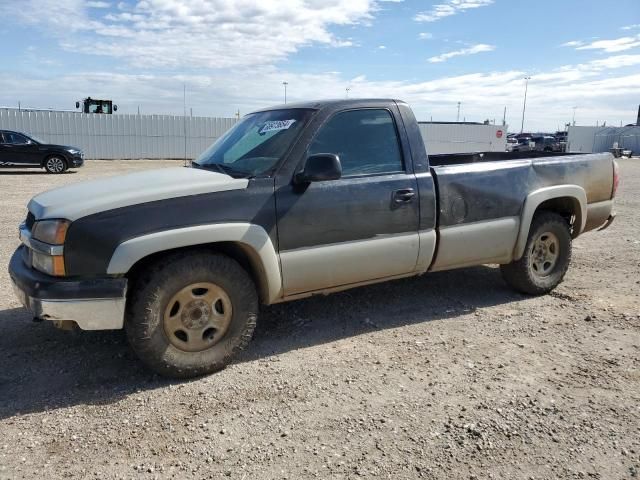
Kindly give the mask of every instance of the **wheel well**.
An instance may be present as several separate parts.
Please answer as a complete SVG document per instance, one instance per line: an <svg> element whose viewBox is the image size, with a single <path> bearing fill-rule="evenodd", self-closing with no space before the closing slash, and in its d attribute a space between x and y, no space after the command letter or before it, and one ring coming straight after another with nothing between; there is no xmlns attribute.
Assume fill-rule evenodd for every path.
<svg viewBox="0 0 640 480"><path fill-rule="evenodd" d="M179 252L202 250L208 250L213 253L221 253L235 260L248 272L255 284L257 289L260 301L264 304L268 299L268 287L267 278L257 253L251 248L243 243L235 242L216 242L218 243L196 245L185 247L167 250L149 255L137 261L129 270L126 276L132 284L151 264L155 263L172 254Z"/></svg>
<svg viewBox="0 0 640 480"><path fill-rule="evenodd" d="M581 225L581 210L579 201L573 197L560 197L547 200L541 203L536 209L534 216L538 214L542 211L548 211L556 213L563 217L572 229L572 236L576 236L580 233L575 230L575 225Z"/></svg>

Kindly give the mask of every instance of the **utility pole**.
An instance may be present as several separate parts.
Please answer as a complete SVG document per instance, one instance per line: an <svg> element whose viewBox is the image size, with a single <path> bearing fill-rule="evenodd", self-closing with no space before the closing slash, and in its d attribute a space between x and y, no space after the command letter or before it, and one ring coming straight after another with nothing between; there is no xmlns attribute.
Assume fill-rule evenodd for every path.
<svg viewBox="0 0 640 480"><path fill-rule="evenodd" d="M575 106L574 105L573 110L572 125L574 126L576 125L575 121L575 117L576 109L579 107Z"/></svg>
<svg viewBox="0 0 640 480"><path fill-rule="evenodd" d="M502 126L505 126L506 124L506 114L507 108L505 105L504 110L502 124Z"/></svg>
<svg viewBox="0 0 640 480"><path fill-rule="evenodd" d="M522 117L521 128L521 132L519 133L523 133L525 115L526 107L526 103L528 86L528 82L531 78L530 76L526 76L524 77L525 83L525 89L523 107Z"/></svg>
<svg viewBox="0 0 640 480"><path fill-rule="evenodd" d="M183 83L183 122L184 144L184 166L187 167L187 134L186 111L186 83Z"/></svg>
<svg viewBox="0 0 640 480"><path fill-rule="evenodd" d="M459 122L460 111L461 103L459 100L457 103L457 113L456 122Z"/></svg>
<svg viewBox="0 0 640 480"><path fill-rule="evenodd" d="M288 82L284 81L282 83L284 87L284 104L288 103L287 102L287 88Z"/></svg>
<svg viewBox="0 0 640 480"><path fill-rule="evenodd" d="M346 97L348 100L349 96L349 92L351 88L352 87L346 87L345 89L346 93Z"/></svg>

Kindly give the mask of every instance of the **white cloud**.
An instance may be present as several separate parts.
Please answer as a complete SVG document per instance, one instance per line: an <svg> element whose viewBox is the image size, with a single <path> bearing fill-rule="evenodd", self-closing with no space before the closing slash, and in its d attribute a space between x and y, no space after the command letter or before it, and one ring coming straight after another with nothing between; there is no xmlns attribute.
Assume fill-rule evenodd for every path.
<svg viewBox="0 0 640 480"><path fill-rule="evenodd" d="M418 34L418 38L422 40L426 40L431 39L433 38L433 34L428 32L421 32Z"/></svg>
<svg viewBox="0 0 640 480"><path fill-rule="evenodd" d="M385 45L381 45L377 47L379 48L377 49L383 50L387 48Z"/></svg>
<svg viewBox="0 0 640 480"><path fill-rule="evenodd" d="M99 8L101 9L108 8L112 5L108 2L104 1L99 1L95 0L97 1L87 1L85 5L89 8Z"/></svg>
<svg viewBox="0 0 640 480"><path fill-rule="evenodd" d="M283 78L289 82L287 93L291 101L343 97L346 85L350 87L349 97L392 97L408 101L420 120L455 120L456 102L462 101L466 120L501 119L503 108L507 105L508 123L519 126L524 88L523 71L513 70L440 77L423 82L409 82L400 80L372 81L361 75L348 78L338 72L312 73L293 73L269 65L200 75L129 74L86 72L52 78L0 73L0 105L14 104L21 98L23 105L72 109L79 92L90 92L97 97L113 98L119 107L119 114L135 113L139 104L143 113L182 113L182 84L187 84L187 107L194 107L194 115L232 116L239 107L242 114L264 106L281 103ZM640 64L639 55L620 55L579 65L569 65L553 70L532 73L529 85L526 126L531 129L550 130L571 120L572 106L580 104L581 122L587 124L605 120L610 124L627 123L635 118L637 102L637 86L640 82L640 74L633 71L624 74L624 69ZM51 91L55 91L57 104L51 105Z"/></svg>
<svg viewBox="0 0 640 480"><path fill-rule="evenodd" d="M274 63L285 58L302 47L313 43L334 47L353 46L352 40L338 38L329 31L329 27L350 25L369 21L376 7L375 0L294 0L290 2L275 0L264 0L260 2L241 2L225 0L144 0L131 5L118 3L118 12L103 14L94 9L90 17L85 1L80 0L3 0L3 7L22 22L39 24L58 37L63 48L72 52L116 57L138 67L201 68L225 68ZM32 16L33 11L47 12L46 15Z"/></svg>
<svg viewBox="0 0 640 480"><path fill-rule="evenodd" d="M419 22L433 22L443 18L461 13L467 10L487 6L492 4L494 0L447 0L443 3L434 5L432 9L428 11L418 13L413 19Z"/></svg>
<svg viewBox="0 0 640 480"><path fill-rule="evenodd" d="M428 60L428 62L433 63L438 63L443 62L453 57L471 55L483 52L493 51L495 48L495 46L486 44L477 44L470 47L458 50L445 53L437 56L431 57Z"/></svg>
<svg viewBox="0 0 640 480"><path fill-rule="evenodd" d="M598 40L591 43L579 46L575 49L580 50L598 49L610 53L628 50L635 47L640 46L640 35L636 36L625 37L609 40Z"/></svg>
<svg viewBox="0 0 640 480"><path fill-rule="evenodd" d="M563 47L573 47L577 50L601 50L608 53L613 53L628 50L640 46L640 34L633 36L628 36L615 39L597 40L587 43L583 41L577 40L567 42L561 45Z"/></svg>
<svg viewBox="0 0 640 480"><path fill-rule="evenodd" d="M630 25L629 25L621 27L621 30L631 30L640 28L640 24L632 24Z"/></svg>
<svg viewBox="0 0 640 480"><path fill-rule="evenodd" d="M580 46L584 44L584 42L577 40L573 41L571 41L564 43L559 46L563 47L576 47Z"/></svg>
<svg viewBox="0 0 640 480"><path fill-rule="evenodd" d="M640 65L640 55L617 55L606 58L594 60L585 65L581 65L578 67L594 70L609 69L622 68L631 66Z"/></svg>

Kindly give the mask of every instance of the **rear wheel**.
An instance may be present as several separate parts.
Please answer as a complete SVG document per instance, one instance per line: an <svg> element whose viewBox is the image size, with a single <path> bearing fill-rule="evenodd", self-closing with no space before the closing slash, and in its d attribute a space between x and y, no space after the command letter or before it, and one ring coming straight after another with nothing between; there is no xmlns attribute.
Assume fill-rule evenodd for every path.
<svg viewBox="0 0 640 480"><path fill-rule="evenodd" d="M512 288L526 294L538 295L546 293L554 289L562 280L569 266L571 258L571 237L569 224L564 218L554 212L541 212L535 216L532 222L523 256L518 260L506 265L501 265L501 272L504 279Z"/></svg>
<svg viewBox="0 0 640 480"><path fill-rule="evenodd" d="M45 160L44 165L45 170L49 173L56 174L64 173L67 169L67 165L65 159L59 156L51 156Z"/></svg>
<svg viewBox="0 0 640 480"><path fill-rule="evenodd" d="M258 308L258 298L253 282L245 270L231 258L206 251L198 251L173 255L154 265L135 282L127 307L126 332L132 348L145 364L160 374L176 378L188 378L214 372L225 367L232 359L251 339L256 323Z"/></svg>

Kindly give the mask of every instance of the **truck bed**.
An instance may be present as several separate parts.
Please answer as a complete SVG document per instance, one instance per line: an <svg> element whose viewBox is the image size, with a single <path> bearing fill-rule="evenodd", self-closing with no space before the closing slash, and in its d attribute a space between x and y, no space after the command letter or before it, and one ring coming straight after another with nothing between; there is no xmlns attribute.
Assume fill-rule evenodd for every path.
<svg viewBox="0 0 640 480"><path fill-rule="evenodd" d="M531 193L543 188L561 185L575 185L581 187L586 194L587 214L585 231L596 228L604 223L610 211L613 180L613 158L610 153L587 154L534 152L493 152L484 154L450 154L429 156L432 173L438 190L438 224L440 236L440 244L434 266L437 270L474 264L482 256L484 263L508 263L518 230L525 199Z"/></svg>
<svg viewBox="0 0 640 480"><path fill-rule="evenodd" d="M484 162L530 159L544 157L557 157L579 155L579 153L547 152L529 151L531 152L480 152L466 153L429 155L429 161L431 166L457 165L464 164Z"/></svg>

